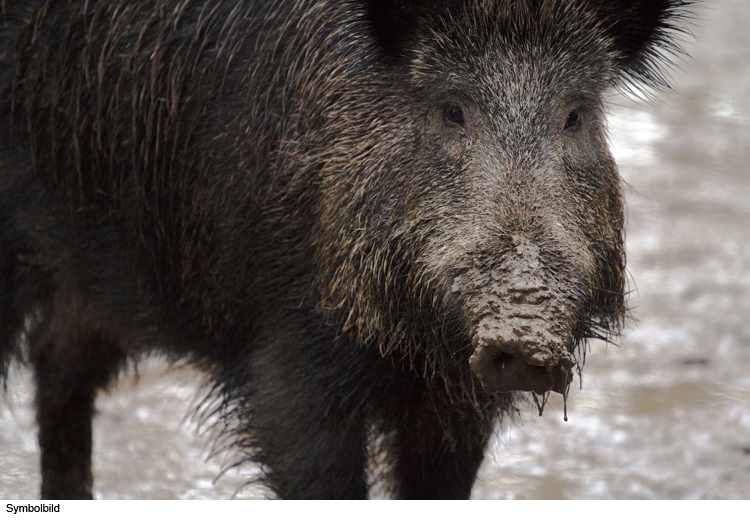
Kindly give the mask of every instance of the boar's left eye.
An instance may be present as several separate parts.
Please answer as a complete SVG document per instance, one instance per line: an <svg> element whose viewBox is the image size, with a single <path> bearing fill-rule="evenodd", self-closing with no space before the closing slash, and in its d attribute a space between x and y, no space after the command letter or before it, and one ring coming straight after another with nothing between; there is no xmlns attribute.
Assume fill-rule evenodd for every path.
<svg viewBox="0 0 750 528"><path fill-rule="evenodd" d="M463 111L460 107L454 104L450 104L445 107L444 114L444 120L446 125L450 127L457 127L461 129L465 134L467 131Z"/></svg>
<svg viewBox="0 0 750 528"><path fill-rule="evenodd" d="M580 116L578 112L574 110L570 112L566 120L562 134L564 135L567 132L572 130L576 128L580 121Z"/></svg>

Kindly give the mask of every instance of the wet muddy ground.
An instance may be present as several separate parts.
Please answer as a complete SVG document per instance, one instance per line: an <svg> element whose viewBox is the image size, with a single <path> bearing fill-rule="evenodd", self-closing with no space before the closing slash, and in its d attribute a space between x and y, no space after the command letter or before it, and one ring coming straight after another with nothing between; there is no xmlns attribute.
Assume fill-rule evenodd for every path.
<svg viewBox="0 0 750 528"><path fill-rule="evenodd" d="M693 56L674 73L674 93L662 94L650 104L611 96L611 141L626 187L629 220L627 238L633 320L617 346L592 345L584 370L582 391L575 381L568 402L569 422L562 422L562 398L553 393L542 418L530 407L522 422L503 424L475 487L473 498L721 498L750 499L750 37L750 3L743 0L721 0L701 9L694 31L700 40L687 46ZM254 473L253 467L228 472L214 483L223 463L220 456L206 462L208 437L195 435L195 426L187 417L200 382L194 373L153 361L142 368L139 383L125 377L113 393L99 397L95 425L95 495L99 498L230 498ZM31 408L32 394L27 372L12 376L8 402L0 404L0 499L38 497L38 452ZM252 485L236 494L240 497L263 497L263 489Z"/></svg>

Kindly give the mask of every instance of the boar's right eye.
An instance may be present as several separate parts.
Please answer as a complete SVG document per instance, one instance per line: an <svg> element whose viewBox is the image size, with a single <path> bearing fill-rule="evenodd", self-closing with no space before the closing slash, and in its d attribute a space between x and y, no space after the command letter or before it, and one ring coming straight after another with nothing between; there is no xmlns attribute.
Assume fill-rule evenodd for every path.
<svg viewBox="0 0 750 528"><path fill-rule="evenodd" d="M454 104L450 104L445 107L444 114L444 120L446 125L450 127L457 127L461 129L464 133L468 133L466 126L464 118L463 110L458 106Z"/></svg>

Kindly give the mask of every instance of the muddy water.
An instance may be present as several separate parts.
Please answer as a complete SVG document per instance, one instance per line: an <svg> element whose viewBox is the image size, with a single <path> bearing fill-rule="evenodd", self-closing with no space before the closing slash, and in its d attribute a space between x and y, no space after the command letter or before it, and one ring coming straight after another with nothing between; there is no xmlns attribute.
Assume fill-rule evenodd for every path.
<svg viewBox="0 0 750 528"><path fill-rule="evenodd" d="M569 422L562 421L562 398L553 394L541 419L530 408L522 423L504 423L475 487L474 498L750 498L750 132L750 35L745 26L750 17L750 3L743 0L720 0L699 12L702 19L694 29L701 41L689 46L693 58L674 74L675 93L662 94L654 103L638 103L615 96L611 97L611 141L627 187L629 225L627 237L633 321L618 346L594 345L588 355L581 391L575 382L568 403ZM185 418L199 383L194 373L152 361L142 370L139 384L125 378L116 391L99 399L95 430L95 495L100 498L227 498L254 476L254 468L228 472L214 484L223 462L219 455L206 462L208 438L195 435L195 426ZM28 375L19 372L11 378L10 405L0 405L0 499L37 497L38 490L38 457ZM238 497L263 497L263 489L250 485Z"/></svg>

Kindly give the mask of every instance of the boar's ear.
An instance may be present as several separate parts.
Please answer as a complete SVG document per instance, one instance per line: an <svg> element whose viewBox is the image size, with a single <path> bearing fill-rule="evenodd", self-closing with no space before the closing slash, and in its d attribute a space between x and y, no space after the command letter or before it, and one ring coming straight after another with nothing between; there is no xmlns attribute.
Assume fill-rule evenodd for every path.
<svg viewBox="0 0 750 528"><path fill-rule="evenodd" d="M591 0L603 18L620 58L619 63L623 77L627 80L644 83L651 86L666 86L667 82L662 66L671 64L670 55L682 54L679 35L687 33L687 28L679 24L692 18L691 8L698 0Z"/></svg>
<svg viewBox="0 0 750 528"><path fill-rule="evenodd" d="M448 7L453 2L450 0L366 0L366 15L375 39L381 50L390 58L397 60L404 59L410 45L417 36L420 28L428 25L430 16Z"/></svg>

